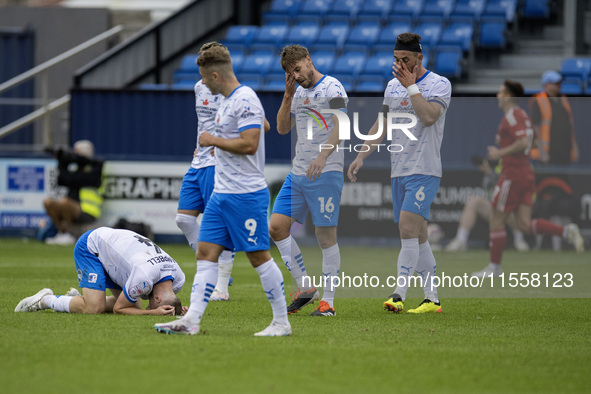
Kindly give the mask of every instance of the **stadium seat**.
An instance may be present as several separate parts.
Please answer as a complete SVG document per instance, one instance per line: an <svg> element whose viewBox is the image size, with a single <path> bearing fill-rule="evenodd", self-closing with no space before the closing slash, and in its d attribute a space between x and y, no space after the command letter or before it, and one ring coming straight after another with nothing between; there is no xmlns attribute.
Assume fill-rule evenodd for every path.
<svg viewBox="0 0 591 394"><path fill-rule="evenodd" d="M373 52L393 51L395 45L396 39L399 34L411 31L411 27L410 23L406 22L393 22L388 24L385 28L381 29L376 42L373 47Z"/></svg>
<svg viewBox="0 0 591 394"><path fill-rule="evenodd" d="M272 59L269 68L267 72L267 76L273 76L280 75L285 81L285 72L281 66L280 58L279 54L272 57Z"/></svg>
<svg viewBox="0 0 591 394"><path fill-rule="evenodd" d="M314 44L317 46L316 48L321 45L326 45L326 50L339 50L342 48L350 28L346 25L328 25L323 27L320 31Z"/></svg>
<svg viewBox="0 0 591 394"><path fill-rule="evenodd" d="M186 81L194 83L200 79L199 69L196 63L198 55L185 55L181 60L180 67L173 72L173 84L181 83L182 81Z"/></svg>
<svg viewBox="0 0 591 394"><path fill-rule="evenodd" d="M269 12L271 14L282 14L291 16L295 16L300 7L302 3L300 0L273 0Z"/></svg>
<svg viewBox="0 0 591 394"><path fill-rule="evenodd" d="M547 0L524 0L522 7L522 16L527 19L545 19L549 18L550 14L550 8Z"/></svg>
<svg viewBox="0 0 591 394"><path fill-rule="evenodd" d="M242 73L238 75L237 74L237 78L240 83L244 85L248 86L254 90L259 90L262 84L263 80L263 78L258 74L254 74Z"/></svg>
<svg viewBox="0 0 591 394"><path fill-rule="evenodd" d="M429 46L431 47L437 44L440 38L442 30L442 25L438 24L427 23L419 25L415 28L413 32L422 36L421 45Z"/></svg>
<svg viewBox="0 0 591 394"><path fill-rule="evenodd" d="M424 5L422 12L421 11L420 17L431 16L435 16L440 17L444 20L448 18L453 9L455 4L455 0L427 0Z"/></svg>
<svg viewBox="0 0 591 394"><path fill-rule="evenodd" d="M374 23L363 23L356 26L350 30L347 38L345 44L345 49L348 50L362 51L366 51L375 43L380 32L380 27Z"/></svg>
<svg viewBox="0 0 591 394"><path fill-rule="evenodd" d="M360 73L365 63L366 57L364 52L353 51L355 52L345 52L344 54L337 58L333 66L332 73L340 75L349 75L355 77Z"/></svg>
<svg viewBox="0 0 591 394"><path fill-rule="evenodd" d="M270 67L273 61L277 59L277 57L273 55L266 53L254 53L245 57L242 66L240 70L241 74L257 74L262 75L266 74Z"/></svg>
<svg viewBox="0 0 591 394"><path fill-rule="evenodd" d="M225 37L224 42L231 44L243 44L249 46L256 36L258 30L258 26L231 26L228 30Z"/></svg>
<svg viewBox="0 0 591 394"><path fill-rule="evenodd" d="M318 25L297 25L290 28L285 38L284 45L294 44L298 44L307 47L315 40L318 35L319 29Z"/></svg>
<svg viewBox="0 0 591 394"><path fill-rule="evenodd" d="M562 93L569 95L579 95L583 94L584 88L588 79L591 75L591 58L570 58L564 60L562 64L561 71L563 78L561 89Z"/></svg>
<svg viewBox="0 0 591 394"><path fill-rule="evenodd" d="M340 1L334 1L330 10L329 15L337 15L344 16L348 19L355 19L358 13L360 8L364 1L362 0L344 0Z"/></svg>
<svg viewBox="0 0 591 394"><path fill-rule="evenodd" d="M251 45L258 44L272 44L276 46L280 46L284 40L285 37L288 31L288 26L284 25L272 25L268 26L264 26L260 27L258 33L256 37L253 41Z"/></svg>
<svg viewBox="0 0 591 394"><path fill-rule="evenodd" d="M238 52L230 50L230 54L232 62L234 73L238 72L240 70L243 63L245 57L244 52Z"/></svg>
<svg viewBox="0 0 591 394"><path fill-rule="evenodd" d="M274 75L270 75L266 78L262 84L259 89L262 91L283 92L286 86L285 74L281 75L276 74Z"/></svg>
<svg viewBox="0 0 591 394"><path fill-rule="evenodd" d="M517 7L517 0L489 0L481 17L505 17L507 22L508 23L512 23L515 19L515 15Z"/></svg>
<svg viewBox="0 0 591 394"><path fill-rule="evenodd" d="M330 75L338 80L341 84L347 93L348 92L352 92L354 87L354 83L355 79L351 75L330 73Z"/></svg>
<svg viewBox="0 0 591 394"><path fill-rule="evenodd" d="M492 17L488 18L482 18L480 25L480 33L479 46L483 48L496 49L504 49L506 46L506 38L505 34L506 28L506 19L501 17L496 18Z"/></svg>
<svg viewBox="0 0 591 394"><path fill-rule="evenodd" d="M434 69L436 73L451 79L460 79L462 74L462 64L463 52L460 46L451 46L447 47L441 46L433 50L434 60Z"/></svg>
<svg viewBox="0 0 591 394"><path fill-rule="evenodd" d="M470 51L471 45L473 39L474 33L474 28L472 24L454 24L447 27L442 33L441 38L439 42L440 45L457 45L461 46L463 51L466 52Z"/></svg>
<svg viewBox="0 0 591 394"><path fill-rule="evenodd" d="M404 17L414 19L419 15L423 7L423 0L398 0L391 9L388 16L389 21L393 17Z"/></svg>
<svg viewBox="0 0 591 394"><path fill-rule="evenodd" d="M354 87L354 91L359 92L367 92L369 93L384 92L388 81L381 76L377 75L362 75L358 78Z"/></svg>
<svg viewBox="0 0 591 394"><path fill-rule="evenodd" d="M268 26L273 25L283 25L287 26L291 24L292 16L287 13L275 13L268 11L264 13L262 18L263 24Z"/></svg>
<svg viewBox="0 0 591 394"><path fill-rule="evenodd" d="M376 75L380 76L384 78L392 78L392 67L394 60L394 56L392 51L387 52L379 52L368 58L362 71L361 75Z"/></svg>
<svg viewBox="0 0 591 394"><path fill-rule="evenodd" d="M362 5L357 15L357 19L359 23L368 22L376 23L380 20L384 20L388 15L391 7L392 1L386 0L365 0Z"/></svg>
<svg viewBox="0 0 591 394"><path fill-rule="evenodd" d="M584 94L583 84L580 81L576 80L572 80L566 79L562 82L561 87L561 93L567 95L580 95Z"/></svg>
<svg viewBox="0 0 591 394"><path fill-rule="evenodd" d="M324 74L330 74L331 71L335 62L335 56L334 52L325 51L313 52L311 56L314 65L316 69L320 72Z"/></svg>
<svg viewBox="0 0 591 394"><path fill-rule="evenodd" d="M467 16L475 21L479 21L480 17L484 10L486 4L486 0L458 0L453 10L452 15L459 16Z"/></svg>
<svg viewBox="0 0 591 394"><path fill-rule="evenodd" d="M328 14L332 7L333 0L303 0L302 5L296 15L318 15L322 17Z"/></svg>

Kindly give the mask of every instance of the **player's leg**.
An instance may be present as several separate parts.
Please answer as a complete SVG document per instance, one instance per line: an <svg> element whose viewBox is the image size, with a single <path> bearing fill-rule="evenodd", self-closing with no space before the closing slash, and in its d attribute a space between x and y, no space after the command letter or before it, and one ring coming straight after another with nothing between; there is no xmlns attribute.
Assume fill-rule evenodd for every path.
<svg viewBox="0 0 591 394"><path fill-rule="evenodd" d="M467 249L467 244L470 233L476 222L479 217L487 221L489 220L492 209L489 201L483 197L477 196L472 196L467 201L464 207L458 228L456 236L446 247L445 251L463 251Z"/></svg>
<svg viewBox="0 0 591 394"><path fill-rule="evenodd" d="M419 240L419 258L417 263L416 272L421 276L425 298L418 308L408 310L408 313L419 313L442 312L442 308L438 296L438 291L433 279L436 274L436 261L429 243L424 234L427 234L427 221L424 221Z"/></svg>
<svg viewBox="0 0 591 394"><path fill-rule="evenodd" d="M549 221L545 219L537 218L539 219L533 219L526 223L524 219L520 226L523 232L530 233L536 235L543 235L558 236L566 239L570 242L578 253L584 251L584 242L577 224L573 223L563 226ZM531 207L529 207L530 217L531 219Z"/></svg>
<svg viewBox="0 0 591 394"><path fill-rule="evenodd" d="M176 218L175 219L176 224L183 233L192 249L196 252L197 248L199 231L199 225L197 218L204 210L205 206L200 187L198 175L198 170L191 167L184 176L180 191Z"/></svg>
<svg viewBox="0 0 591 394"><path fill-rule="evenodd" d="M292 303L288 307L289 313L295 313L304 306L312 302L319 297L317 290L312 286L311 281L305 279L307 275L303 257L300 249L297 243L290 234L290 230L294 221L304 222L308 210L300 185L303 177L298 177L294 176L290 173L286 179L282 187L275 200L269 227L269 232L271 237L277 246L281 255L282 259L295 281L298 289L293 293Z"/></svg>
<svg viewBox="0 0 591 394"><path fill-rule="evenodd" d="M514 212L507 216L507 225L511 228L513 235L513 240L515 249L522 252L529 251L530 248L526 240L525 240L523 232L520 230L517 224Z"/></svg>
<svg viewBox="0 0 591 394"><path fill-rule="evenodd" d="M335 279L339 275L341 263L340 250L337 241L337 227L324 227L316 226L315 233L323 255L322 263L323 287L323 295L318 308L310 316L335 316L334 299L336 289L334 285Z"/></svg>

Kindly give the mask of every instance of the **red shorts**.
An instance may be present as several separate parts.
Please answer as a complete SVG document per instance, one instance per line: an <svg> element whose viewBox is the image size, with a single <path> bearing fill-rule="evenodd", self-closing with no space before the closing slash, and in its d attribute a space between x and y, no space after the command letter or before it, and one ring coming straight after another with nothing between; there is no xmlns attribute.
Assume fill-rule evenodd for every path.
<svg viewBox="0 0 591 394"><path fill-rule="evenodd" d="M528 177L524 179L511 179L501 175L500 179L495 187L492 198L492 205L495 210L502 212L511 212L517 209L521 204L531 206L533 205L532 197L535 190L535 180Z"/></svg>

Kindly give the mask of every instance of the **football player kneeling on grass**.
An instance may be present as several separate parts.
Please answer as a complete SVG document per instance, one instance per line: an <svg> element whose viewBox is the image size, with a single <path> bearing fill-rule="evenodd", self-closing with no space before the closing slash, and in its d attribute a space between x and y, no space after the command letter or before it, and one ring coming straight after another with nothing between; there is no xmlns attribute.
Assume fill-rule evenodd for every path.
<svg viewBox="0 0 591 394"><path fill-rule="evenodd" d="M72 289L65 295L55 295L51 289L45 288L34 295L21 300L14 312L32 312L47 309L52 309L59 312L94 314L109 313L135 315L183 315L187 308L182 306L177 294L185 283L185 275L175 260L149 239L129 230L102 227L87 232L80 237L75 246L74 255L79 284L83 291L83 296L76 289ZM142 299L149 300L147 308L142 310ZM106 296L105 290L109 288L113 296Z"/></svg>

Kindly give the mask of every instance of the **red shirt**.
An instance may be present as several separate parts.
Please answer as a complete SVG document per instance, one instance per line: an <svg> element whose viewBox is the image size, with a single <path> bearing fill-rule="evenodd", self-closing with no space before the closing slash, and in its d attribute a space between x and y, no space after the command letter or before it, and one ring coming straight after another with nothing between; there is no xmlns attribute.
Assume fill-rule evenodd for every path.
<svg viewBox="0 0 591 394"><path fill-rule="evenodd" d="M523 151L502 157L502 175L511 178L518 178L528 176L533 177L533 171L530 162L529 155L535 136L531 120L524 110L517 106L515 106L506 113L500 125L497 133L500 139L500 147L501 149L511 145L517 140L524 137L528 138L528 147Z"/></svg>

